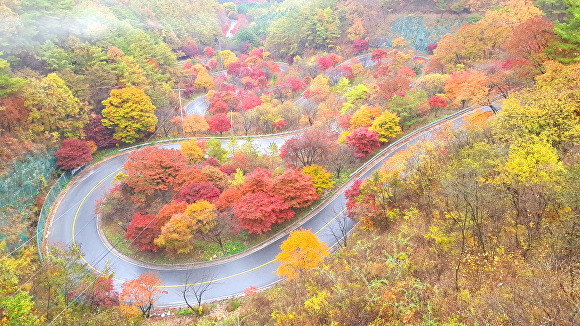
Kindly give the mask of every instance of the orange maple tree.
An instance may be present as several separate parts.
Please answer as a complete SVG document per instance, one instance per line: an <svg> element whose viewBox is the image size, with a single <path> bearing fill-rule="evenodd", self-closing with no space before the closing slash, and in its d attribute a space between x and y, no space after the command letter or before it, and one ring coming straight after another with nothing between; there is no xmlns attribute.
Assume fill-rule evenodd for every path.
<svg viewBox="0 0 580 326"><path fill-rule="evenodd" d="M159 296L168 293L159 288L163 283L154 272L145 272L135 279L124 282L121 287L120 300L126 305L136 307L140 310L143 316L148 318Z"/></svg>
<svg viewBox="0 0 580 326"><path fill-rule="evenodd" d="M135 192L134 199L138 201L147 197L157 191L164 191L173 188L179 173L187 167L187 159L179 150L171 149L163 149L152 146L148 146L130 154L128 162L123 166L128 175L126 182Z"/></svg>
<svg viewBox="0 0 580 326"><path fill-rule="evenodd" d="M452 73L445 86L445 92L448 97L453 100L453 104L465 107L468 102L475 103L480 103L485 101L489 96L490 90L488 86L489 80L488 76L486 76L485 72L472 70L473 71L464 71Z"/></svg>
<svg viewBox="0 0 580 326"><path fill-rule="evenodd" d="M274 178L273 183L273 191L283 197L285 201L290 207L295 208L307 207L320 197L315 188L314 188L312 177L296 170L290 169L286 169L284 173Z"/></svg>

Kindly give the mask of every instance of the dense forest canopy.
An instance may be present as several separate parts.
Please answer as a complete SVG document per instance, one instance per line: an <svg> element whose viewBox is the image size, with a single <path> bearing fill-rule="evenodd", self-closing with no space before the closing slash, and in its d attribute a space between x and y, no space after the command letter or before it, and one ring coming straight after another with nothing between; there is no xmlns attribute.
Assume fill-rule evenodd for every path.
<svg viewBox="0 0 580 326"><path fill-rule="evenodd" d="M367 180L357 180L346 193L348 217L359 223L354 232L329 258L326 245L308 230L296 231L281 248L279 274L289 279L262 293L248 287L243 298L228 301L226 317L198 298L198 306L182 311L184 323L208 325L576 325L580 323L578 287L580 192L580 3L575 0L236 0L0 0L0 325L90 325L159 324L145 319L162 293L158 277L148 273L115 288L112 274L94 272L79 260L83 248L51 248L42 262L36 256L37 218L54 179L126 147L156 140L185 137L178 151L149 146L131 153L109 194L99 203L105 230L125 246L124 254L172 263L228 256L253 246L299 218L349 180L349 174L394 139L442 116L469 107L488 106L494 110L475 111L464 119L470 124L461 130L443 129L429 140L398 153ZM307 128L278 147L259 150L253 141L231 139L227 147L214 137L270 134ZM184 107L195 99L194 109Z"/></svg>

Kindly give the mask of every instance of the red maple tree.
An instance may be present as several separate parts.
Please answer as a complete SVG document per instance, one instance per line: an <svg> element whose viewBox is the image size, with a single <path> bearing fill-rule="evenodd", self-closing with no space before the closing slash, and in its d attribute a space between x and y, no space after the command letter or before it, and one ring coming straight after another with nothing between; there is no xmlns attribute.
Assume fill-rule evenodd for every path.
<svg viewBox="0 0 580 326"><path fill-rule="evenodd" d="M380 142L377 133L373 131L370 131L366 128L360 128L353 131L350 135L346 137L346 143L355 149L354 155L357 157L362 158L371 153L375 151L380 146Z"/></svg>
<svg viewBox="0 0 580 326"><path fill-rule="evenodd" d="M317 60L318 68L319 70L324 71L330 68L334 65L334 61L330 57L326 56L327 57L321 57Z"/></svg>
<svg viewBox="0 0 580 326"><path fill-rule="evenodd" d="M229 107L226 102L225 102L220 98L214 97L209 106L208 111L212 114L216 115L223 114L227 113L229 111ZM211 129L211 122L210 124L210 131Z"/></svg>
<svg viewBox="0 0 580 326"><path fill-rule="evenodd" d="M299 171L291 169L286 169L284 173L274 178L273 185L273 189L275 193L283 197L286 203L292 208L299 208L308 206L320 197L319 196L310 176L306 175Z"/></svg>
<svg viewBox="0 0 580 326"><path fill-rule="evenodd" d="M272 191L273 182L272 175L270 171L265 169L258 168L253 171L245 176L244 183L240 186L240 190L243 194L252 193L263 192L268 193Z"/></svg>
<svg viewBox="0 0 580 326"><path fill-rule="evenodd" d="M249 193L240 198L233 206L234 215L238 222L241 228L248 230L249 233L256 233L260 234L270 230L272 225L279 223L292 218L295 214L284 200L282 196L269 194L262 192Z"/></svg>
<svg viewBox="0 0 580 326"><path fill-rule="evenodd" d="M102 125L102 115L94 115L89 118L88 124L86 124L84 129L86 137L85 138L86 141L92 141L100 148L107 148L112 147L118 144L119 142L117 139L113 138L114 131L115 130L111 128L107 128Z"/></svg>
<svg viewBox="0 0 580 326"><path fill-rule="evenodd" d="M368 51L369 46L368 41L369 40L354 39L352 45L355 52L359 53Z"/></svg>
<svg viewBox="0 0 580 326"><path fill-rule="evenodd" d="M221 114L217 114L210 117L208 122L209 126L209 130L213 132L219 132L221 136L225 130L226 131L227 131L231 129L231 125L230 120L225 113L219 113Z"/></svg>
<svg viewBox="0 0 580 326"><path fill-rule="evenodd" d="M9 96L5 98L0 98L0 107L3 109L0 109L0 128L4 129L9 132L25 124L27 120L29 112L24 103L26 99L24 97L16 96Z"/></svg>
<svg viewBox="0 0 580 326"><path fill-rule="evenodd" d="M163 284L163 283L154 272L145 272L135 279L124 282L121 287L120 300L126 304L137 307L142 313L144 317L149 317L155 303L161 294L166 294L167 292L160 289L159 286Z"/></svg>
<svg viewBox="0 0 580 326"><path fill-rule="evenodd" d="M62 142L60 149L53 154L57 159L56 163L58 167L64 170L73 170L78 168L92 161L91 150L89 144L85 141L77 139L67 139Z"/></svg>
<svg viewBox="0 0 580 326"><path fill-rule="evenodd" d="M446 99L440 96L436 95L434 95L428 101L431 108L438 108L447 107L448 105Z"/></svg>
<svg viewBox="0 0 580 326"><path fill-rule="evenodd" d="M209 57L213 56L215 54L215 50L211 47L210 46L206 46L204 49L204 54Z"/></svg>
<svg viewBox="0 0 580 326"><path fill-rule="evenodd" d="M220 210L225 210L228 208L232 207L234 203L238 201L243 195L243 194L239 189L233 188L228 188L221 193L216 203L216 207Z"/></svg>
<svg viewBox="0 0 580 326"><path fill-rule="evenodd" d="M220 191L213 183L209 182L200 182L198 183L191 183L182 188L179 192L175 199L177 201L187 202L189 204L193 203L200 200L206 200L213 203L218 199L220 195Z"/></svg>
<svg viewBox="0 0 580 326"><path fill-rule="evenodd" d="M294 137L286 141L280 148L280 155L287 164L296 167L300 166L302 167L316 163L323 159L327 153L331 151L334 147L334 143L329 132L316 129L308 129L299 136Z"/></svg>
<svg viewBox="0 0 580 326"><path fill-rule="evenodd" d="M253 93L246 93L248 94L244 96L241 101L241 107L246 111L254 108L257 106L262 104L262 100L258 96Z"/></svg>
<svg viewBox="0 0 580 326"><path fill-rule="evenodd" d="M378 64L382 63L382 60L386 58L387 54L387 51L383 49L377 49L373 51L371 55L371 59L373 62L377 62Z"/></svg>
<svg viewBox="0 0 580 326"><path fill-rule="evenodd" d="M125 234L125 239L133 245L143 251L151 251L155 252L159 249L153 242L155 238L159 236L161 228L165 223L167 221L162 221L154 215L148 214L135 213L133 216Z"/></svg>

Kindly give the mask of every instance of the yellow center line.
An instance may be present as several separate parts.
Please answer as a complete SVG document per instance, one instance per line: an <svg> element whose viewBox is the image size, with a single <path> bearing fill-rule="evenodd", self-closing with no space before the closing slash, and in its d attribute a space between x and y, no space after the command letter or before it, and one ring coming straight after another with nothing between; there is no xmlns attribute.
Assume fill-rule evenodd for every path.
<svg viewBox="0 0 580 326"><path fill-rule="evenodd" d="M80 203L75 213L72 226L72 241L73 247L76 247L75 232L76 224L80 211L86 200L91 193L107 179L121 170L121 168L119 168L108 175L101 180L94 186L87 193ZM93 266L85 259L84 255L81 255L81 259L92 269L98 273L100 274L104 273Z"/></svg>
<svg viewBox="0 0 580 326"><path fill-rule="evenodd" d="M276 258L263 264L241 272L231 275L216 279L200 282L181 285L162 285L157 287L162 288L170 288L186 286L192 286L199 285L216 282L222 281L231 278L239 276L258 269L266 266L276 261ZM323 226L315 233L316 235L319 233L340 216L347 209L345 208L336 215Z"/></svg>
<svg viewBox="0 0 580 326"><path fill-rule="evenodd" d="M160 288L172 288L177 287L198 285L221 281L236 277L256 270L266 266L275 262L276 258L265 263L247 270L239 272L235 274L212 280L182 285L163 285L157 286ZM75 231L76 223L82 207L87 199L94 190L99 186L107 179L118 172L123 168L119 168L108 175L101 180L94 186L90 190L85 196L80 203L75 213L72 226L72 240L73 246L76 246L75 235ZM345 207L343 210L336 215L323 226L315 233L317 235L331 223L339 217L346 209ZM103 271L100 271L85 259L84 255L81 255L81 259L92 269L99 274L103 274ZM124 282L124 280L115 278L113 279L120 282Z"/></svg>
<svg viewBox="0 0 580 326"><path fill-rule="evenodd" d="M340 216L342 215L342 213L347 209L345 208L341 211L330 220L321 228L316 232L313 234L317 235L331 223L335 220Z"/></svg>

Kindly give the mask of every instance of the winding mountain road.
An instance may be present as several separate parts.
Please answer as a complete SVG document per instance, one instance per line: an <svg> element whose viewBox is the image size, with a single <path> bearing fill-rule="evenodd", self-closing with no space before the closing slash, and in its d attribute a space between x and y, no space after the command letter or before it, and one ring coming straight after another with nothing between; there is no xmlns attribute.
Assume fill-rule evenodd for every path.
<svg viewBox="0 0 580 326"><path fill-rule="evenodd" d="M258 247L226 259L187 266L176 266L156 265L139 262L125 257L114 250L99 236L95 211L96 204L113 185L113 178L121 169L130 153L123 153L94 166L80 173L54 208L52 222L47 228L47 244L78 245L83 253L83 259L90 267L99 272L108 270L114 273L116 287L126 280L135 279L145 271L156 271L164 284L163 288L168 292L159 299L158 306L184 306L181 290L186 279L189 284L212 281L203 297L204 301L210 301L242 294L244 289L253 286L261 288L266 287L280 280L275 272L279 264L273 260L279 252L280 245L287 237L287 232ZM337 193L328 199L300 223L293 225L292 229L310 229L317 234L320 239L331 246L337 243L336 233L345 222L350 230L355 224L343 215L345 204L344 192L356 179L368 177L375 170L380 167L385 160L409 145L430 137L433 130L450 121L456 129L464 122L463 117L476 109L469 108L422 128L393 143L353 175L350 181L340 188ZM281 143L290 136L256 139L260 147L264 148L271 142Z"/></svg>

